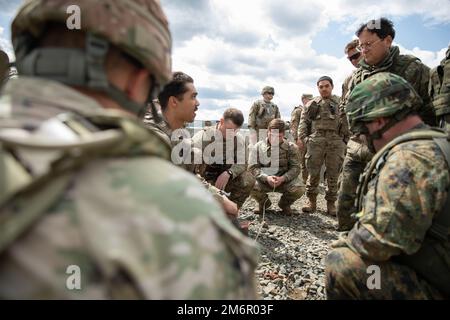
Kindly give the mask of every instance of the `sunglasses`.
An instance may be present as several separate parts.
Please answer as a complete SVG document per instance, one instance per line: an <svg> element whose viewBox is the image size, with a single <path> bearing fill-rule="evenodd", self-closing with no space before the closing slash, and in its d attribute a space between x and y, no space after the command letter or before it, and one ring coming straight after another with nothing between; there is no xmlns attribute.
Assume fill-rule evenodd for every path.
<svg viewBox="0 0 450 320"><path fill-rule="evenodd" d="M356 52L356 53L349 57L348 56L348 60L352 61L358 59L361 55L361 53L360 52Z"/></svg>
<svg viewBox="0 0 450 320"><path fill-rule="evenodd" d="M272 92L265 92L270 95L274 95L274 93Z"/></svg>

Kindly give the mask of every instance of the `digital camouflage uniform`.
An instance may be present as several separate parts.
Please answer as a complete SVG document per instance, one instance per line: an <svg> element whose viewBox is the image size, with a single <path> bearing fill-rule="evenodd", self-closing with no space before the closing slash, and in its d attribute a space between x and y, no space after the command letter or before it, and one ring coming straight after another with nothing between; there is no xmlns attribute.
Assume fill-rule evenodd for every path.
<svg viewBox="0 0 450 320"><path fill-rule="evenodd" d="M361 186L360 210L357 215L358 221L348 233L342 235L326 258L326 290L328 299L420 299L443 298L443 293L431 282L436 282L448 286L450 282L450 255L449 226L445 226L438 237L434 234L436 221L445 213L444 204L450 205L448 192L450 184L449 168L441 148L434 140L419 137L431 131L427 125L420 124L411 130L402 134L379 151L367 168L363 178L368 180ZM349 104L346 109L350 119L355 118L353 127L381 116L392 119L402 119L420 106L420 100L412 88L404 79L389 73L380 73L358 85L349 99ZM379 289L369 289L367 284L372 273L368 271L369 266L376 266L380 268ZM450 145L446 133L433 131L440 141L450 150Z"/></svg>
<svg viewBox="0 0 450 320"><path fill-rule="evenodd" d="M170 147L157 135L146 129L136 117L122 111L105 109L93 99L55 81L25 76L30 72L22 63L29 56L20 54L15 47L20 79L8 81L0 100L0 180L0 254L0 299L98 299L121 298L168 299L219 299L254 298L255 247L233 227L210 195L194 177L170 163ZM163 52L169 56L171 43L167 22L157 1L83 1L28 1L15 18L12 29L13 38L29 29L30 17L51 17L65 23L67 5L76 4L81 7L84 28L114 41L119 49L125 45L120 32L109 33L111 17L124 28L126 35L136 34L138 28L145 33L136 38L126 38L131 54L155 75L155 80L162 85L170 78L170 57L158 56ZM78 267L81 272L81 289L70 290L70 267ZM152 63L157 61L160 65L152 70ZM136 50L141 49L146 53L140 56ZM45 49L41 58L46 60Z"/></svg>
<svg viewBox="0 0 450 320"><path fill-rule="evenodd" d="M306 163L309 174L306 187L306 193L312 204L314 209L320 181L320 174L322 166L325 162L326 172L327 188L325 198L327 201L329 209L333 206L337 198L337 193L338 187L337 183L345 151L344 135L341 131L340 119L341 119L338 107L339 103L339 97L333 96L329 99L324 99L318 96L308 103L302 115L299 128L298 137L307 144Z"/></svg>
<svg viewBox="0 0 450 320"><path fill-rule="evenodd" d="M446 57L441 61L440 65L433 69L430 73L429 93L432 101L433 106L436 116L438 125L450 132L450 45L446 53Z"/></svg>
<svg viewBox="0 0 450 320"><path fill-rule="evenodd" d="M300 122L302 111L304 110L304 106L300 105L296 107L295 107L291 114L290 131L292 135L294 143L295 142L297 142L298 136L298 130ZM308 176L308 172L306 166L305 158L306 152L306 145L300 152L299 150L301 169L302 177L304 184L306 184ZM301 97L311 99L313 98L313 96L309 94L305 94Z"/></svg>
<svg viewBox="0 0 450 320"><path fill-rule="evenodd" d="M305 188L299 176L300 170L298 148L294 143L283 140L279 147L271 147L267 139L259 142L250 149L249 166L249 170L255 178L256 182L253 190L250 195L256 199L261 209L268 198L267 192L278 192L282 194L279 205L282 210L288 208L298 199L304 194ZM267 183L267 176L284 176L286 179L285 183L275 189ZM268 163L264 163L260 159L267 158L275 161L265 161Z"/></svg>
<svg viewBox="0 0 450 320"><path fill-rule="evenodd" d="M225 192L230 194L228 198L237 204L240 209L252 190L255 183L255 178L247 171L245 139L238 133L232 141L226 141L216 126L205 128L194 135L193 139L193 146L201 150L203 163L198 166L199 173L210 185L215 185L217 179L219 175L228 170L232 173L230 179L225 188ZM218 162L214 161L216 150L222 153L222 157L219 157ZM229 154L227 159L227 149Z"/></svg>
<svg viewBox="0 0 450 320"><path fill-rule="evenodd" d="M254 102L250 110L248 121L248 128L256 131L258 141L266 137L261 135L260 130L267 130L268 124L274 119L281 118L281 116L277 105L272 102L268 102L268 103L263 100L258 100ZM271 87L264 87L261 93L262 95L266 92L270 90L274 93L274 89Z"/></svg>
<svg viewBox="0 0 450 320"><path fill-rule="evenodd" d="M380 72L390 72L401 76L407 80L414 88L423 100L423 105L419 113L427 124L434 125L435 121L435 117L430 103L430 99L428 94L429 72L429 68L420 62L419 58L409 55L400 55L399 48L395 46L392 46L388 55L381 63L375 66L371 66L365 63L363 59L359 62L360 67L354 72L348 86L347 96L341 99L340 109L344 110L349 95L355 86L364 80ZM360 176L363 171L366 164L371 159L373 155L367 147L357 135L353 135L347 145L347 150L343 165L337 206L337 212L339 227L340 230L349 230L355 222L355 218L352 215L356 210L354 205L356 190Z"/></svg>

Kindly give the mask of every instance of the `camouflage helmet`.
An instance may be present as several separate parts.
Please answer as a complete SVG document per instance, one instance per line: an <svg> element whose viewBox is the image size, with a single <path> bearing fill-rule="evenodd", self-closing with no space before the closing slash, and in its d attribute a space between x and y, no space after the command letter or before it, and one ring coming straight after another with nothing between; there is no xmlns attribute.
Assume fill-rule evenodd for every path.
<svg viewBox="0 0 450 320"><path fill-rule="evenodd" d="M264 95L266 93L270 93L275 94L274 88L270 86L266 86L262 89L261 94L262 95Z"/></svg>
<svg viewBox="0 0 450 320"><path fill-rule="evenodd" d="M301 98L303 99L307 99L312 100L314 98L313 95L314 94L309 94L306 93L302 94Z"/></svg>
<svg viewBox="0 0 450 320"><path fill-rule="evenodd" d="M374 75L357 85L350 93L345 109L350 125L352 131L356 133L368 133L364 123L369 122L382 117L392 119L389 127L409 114L414 112L422 105L422 100L411 85L403 78L397 75L386 72L382 72Z"/></svg>
<svg viewBox="0 0 450 320"><path fill-rule="evenodd" d="M39 38L45 31L47 23L52 22L66 24L69 17L68 8L76 4L80 9L81 30L97 35L106 39L111 43L139 62L152 73L156 80L161 86L171 79L171 38L166 17L162 10L158 0L98 0L94 1L88 0L30 0L23 5L17 14L11 26L12 40L15 50L17 45L16 38L25 33L30 34L35 38Z"/></svg>

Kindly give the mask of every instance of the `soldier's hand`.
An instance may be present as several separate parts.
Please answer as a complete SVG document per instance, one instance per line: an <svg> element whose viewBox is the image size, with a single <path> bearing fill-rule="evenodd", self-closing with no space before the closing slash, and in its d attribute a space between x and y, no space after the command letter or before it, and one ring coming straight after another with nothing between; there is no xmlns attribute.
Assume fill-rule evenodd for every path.
<svg viewBox="0 0 450 320"><path fill-rule="evenodd" d="M267 183L270 185L268 186L275 187L276 187L276 177L272 176L268 176L267 179Z"/></svg>
<svg viewBox="0 0 450 320"><path fill-rule="evenodd" d="M304 149L304 144L302 140L301 139L297 139L297 145L300 151L303 151Z"/></svg>
<svg viewBox="0 0 450 320"><path fill-rule="evenodd" d="M215 183L215 187L221 190L224 190L226 186L229 181L230 177L230 174L226 171L225 171L218 177Z"/></svg>
<svg viewBox="0 0 450 320"><path fill-rule="evenodd" d="M286 180L284 176L280 176L282 177L275 177L275 187L278 187L284 183L285 183Z"/></svg>
<svg viewBox="0 0 450 320"><path fill-rule="evenodd" d="M239 212L237 204L229 199L225 196L223 196L223 199L222 206L228 216L234 217L238 217L238 212Z"/></svg>

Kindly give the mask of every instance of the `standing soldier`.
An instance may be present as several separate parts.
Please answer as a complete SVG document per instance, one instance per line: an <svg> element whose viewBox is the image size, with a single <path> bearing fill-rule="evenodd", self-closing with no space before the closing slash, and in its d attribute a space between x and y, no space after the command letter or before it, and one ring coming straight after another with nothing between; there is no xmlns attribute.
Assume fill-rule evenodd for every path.
<svg viewBox="0 0 450 320"><path fill-rule="evenodd" d="M239 209L242 206L252 190L255 183L255 178L247 171L245 139L238 132L244 121L243 113L239 110L234 108L227 108L219 122L215 127L208 127L195 134L193 138L193 146L201 150L203 163L199 166L199 174L209 183L213 185L217 188L230 194L229 199L237 204ZM216 151L221 154L216 154Z"/></svg>
<svg viewBox="0 0 450 320"><path fill-rule="evenodd" d="M306 164L309 175L307 181L306 192L308 199L308 203L303 209L304 212L312 212L316 211L316 204L320 179L320 174L323 163L325 163L326 172L327 188L325 198L327 201L327 212L331 215L336 215L335 202L337 198L337 182L345 151L345 133L341 132L341 119L338 107L339 103L339 97L332 95L333 86L333 82L331 78L327 76L323 76L317 81L317 85L320 95L307 104L302 116L300 123L298 137L298 143L300 147L304 147L307 143Z"/></svg>
<svg viewBox="0 0 450 320"><path fill-rule="evenodd" d="M9 81L3 89L0 101L0 152L2 160L0 186L0 299L217 299L254 298L255 250L253 244L234 228L211 196L194 177L170 163L170 147L160 137L144 127L139 117L171 76L171 36L166 18L157 0L30 0L18 11L11 28L19 78ZM82 30L69 30L66 23L68 6L76 5L81 9Z"/></svg>
<svg viewBox="0 0 450 320"><path fill-rule="evenodd" d="M446 57L441 61L440 65L435 68L431 71L430 76L429 92L437 119L437 122L440 127L444 128L450 132L450 45L446 53Z"/></svg>
<svg viewBox="0 0 450 320"><path fill-rule="evenodd" d="M303 94L301 98L302 100L302 104L294 108L291 115L290 130L293 137L294 142L298 145L298 130L300 122L302 112L307 103L313 99L313 94ZM307 180L308 176L305 160L306 148L301 148L302 144L299 147L300 162L301 166L302 179L305 185Z"/></svg>
<svg viewBox="0 0 450 320"><path fill-rule="evenodd" d="M359 41L359 50L363 55L363 60L359 62L359 67L353 74L349 84L346 97L342 97L340 110L344 110L348 96L357 84L379 72L390 72L398 75L407 80L421 97L424 103L418 112L427 124L435 125L435 116L431 106L428 92L429 74L429 68L420 62L419 58L409 55L401 55L397 46L391 46L396 34L392 22L385 18L372 20L360 26L356 33ZM368 149L366 145L357 134L352 136L347 145L347 151L343 166L337 206L338 224L338 230L342 231L349 230L354 224L355 203L356 189L358 185L360 175L373 155Z"/></svg>
<svg viewBox="0 0 450 320"><path fill-rule="evenodd" d="M9 58L7 54L2 50L0 50L0 90L9 78L10 69L9 64Z"/></svg>
<svg viewBox="0 0 450 320"><path fill-rule="evenodd" d="M291 205L304 194L304 186L302 182L299 178L300 168L298 150L297 146L293 143L285 139L285 124L283 120L279 119L273 119L268 126L268 137L264 140L260 141L251 149L249 159L250 171L256 179L255 186L251 194L258 201L258 208L255 213L260 214L271 205L268 195L269 192L278 192L282 193L279 205L285 215L292 215ZM264 159L269 161L262 161Z"/></svg>
<svg viewBox="0 0 450 320"><path fill-rule="evenodd" d="M261 94L264 98L261 100L257 100L252 106L250 110L248 122L248 127L250 130L250 136L251 144L255 144L258 140L259 141L266 136L263 132L267 131L268 124L274 119L281 118L281 116L277 105L271 102L274 96L274 87L267 86L262 89Z"/></svg>
<svg viewBox="0 0 450 320"><path fill-rule="evenodd" d="M348 43L345 48L345 53L347 57L347 58L354 67L357 68L359 67L359 63L362 59L363 57L361 53L358 49L359 44L359 40L355 39ZM350 82L353 76L353 73L357 71L355 69L344 81L342 87L342 93L341 97L343 98L346 96L349 89Z"/></svg>
<svg viewBox="0 0 450 320"><path fill-rule="evenodd" d="M357 201L358 221L348 233L332 244L333 249L326 258L326 289L328 299L441 299L450 297L450 143L448 134L442 130L429 128L416 113L422 108L422 100L410 84L400 76L384 72L375 75L356 86L349 96L346 111L353 132L359 132L366 137L370 149L377 153L366 168L359 187Z"/></svg>

